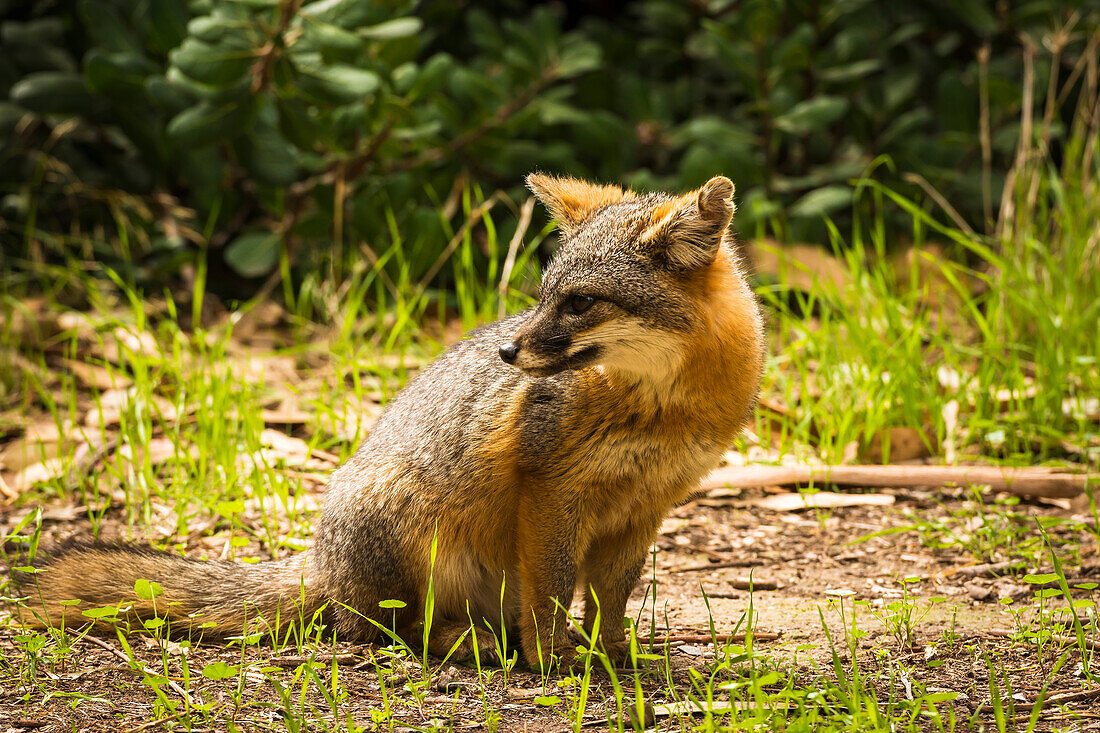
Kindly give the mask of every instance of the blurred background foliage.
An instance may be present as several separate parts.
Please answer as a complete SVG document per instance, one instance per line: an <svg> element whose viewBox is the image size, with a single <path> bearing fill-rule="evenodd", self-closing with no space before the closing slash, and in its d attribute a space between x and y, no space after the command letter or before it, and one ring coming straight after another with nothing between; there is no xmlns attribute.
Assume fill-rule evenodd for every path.
<svg viewBox="0 0 1100 733"><path fill-rule="evenodd" d="M9 275L60 262L105 263L141 287L171 285L200 258L210 261L212 285L245 298L275 275L321 270L338 279L357 260L379 260L409 280L447 286L448 271L434 266L474 207L495 191L518 212L523 174L534 169L626 183L639 189L685 189L723 172L738 183L738 228L744 237L770 235L786 241L826 241L824 218L852 215L853 180L867 174L925 203L929 211L984 233L995 228L1004 179L1017 152L1021 121L1030 114L1043 128L1054 159L1083 84L1095 83L1097 7L1044 0L986 2L842 0L635 0L628 3L411 0L0 0L0 243ZM509 241L511 231L499 231L492 241Z"/></svg>

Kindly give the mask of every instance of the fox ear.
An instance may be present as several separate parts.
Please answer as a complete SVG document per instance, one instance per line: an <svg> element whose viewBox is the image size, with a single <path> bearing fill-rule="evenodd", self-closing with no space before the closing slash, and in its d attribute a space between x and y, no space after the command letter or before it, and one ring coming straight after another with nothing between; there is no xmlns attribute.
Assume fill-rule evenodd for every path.
<svg viewBox="0 0 1100 733"><path fill-rule="evenodd" d="M586 218L599 208L633 198L633 194L612 185L595 185L570 177L560 178L539 173L530 173L526 179L527 186L549 211L553 218L559 222L559 228L567 235L572 234Z"/></svg>
<svg viewBox="0 0 1100 733"><path fill-rule="evenodd" d="M659 206L652 214L652 222L642 236L642 241L653 245L674 269L688 271L708 265L714 261L723 237L733 217L735 206L733 200L734 184L725 176L715 176L699 189Z"/></svg>

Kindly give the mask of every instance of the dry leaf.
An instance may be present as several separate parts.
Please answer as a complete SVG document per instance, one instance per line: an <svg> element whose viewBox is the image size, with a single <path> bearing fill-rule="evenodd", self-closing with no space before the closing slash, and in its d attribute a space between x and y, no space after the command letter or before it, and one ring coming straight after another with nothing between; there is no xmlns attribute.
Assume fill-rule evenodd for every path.
<svg viewBox="0 0 1100 733"><path fill-rule="evenodd" d="M0 474L0 494L3 494L8 500L13 500L19 497L19 492L12 488L6 479L5 479L3 474Z"/></svg>
<svg viewBox="0 0 1100 733"><path fill-rule="evenodd" d="M300 376L295 359L289 356L269 354L259 355L250 351L232 359L230 363L234 375L248 380L278 386L288 383L298 382Z"/></svg>
<svg viewBox="0 0 1100 733"><path fill-rule="evenodd" d="M117 326L111 333L112 338L104 338L101 343L97 344L105 360L118 364L123 364L125 355L124 350L134 355L161 355L162 351L159 344L153 335L147 331L137 331L128 326Z"/></svg>
<svg viewBox="0 0 1100 733"><path fill-rule="evenodd" d="M117 368L113 369L97 364L79 361L71 359L65 359L63 363L83 385L99 391L115 389L125 389L131 385L131 380Z"/></svg>
<svg viewBox="0 0 1100 733"><path fill-rule="evenodd" d="M812 508L832 508L852 506L888 506L894 504L895 496L886 494L850 494L831 492L804 493L792 493L775 494L754 499L746 502L750 505L775 511L794 511Z"/></svg>
<svg viewBox="0 0 1100 733"><path fill-rule="evenodd" d="M276 407L269 409L264 409L261 414L265 424L293 425L298 425L307 423L311 419L312 415L298 407L296 403L290 400L282 400Z"/></svg>
<svg viewBox="0 0 1100 733"><path fill-rule="evenodd" d="M197 459L199 455L198 447L189 443L185 448L178 449L176 444L170 438L153 438L145 446L121 445L116 454L119 458L133 464L141 464L147 455L151 465L156 466L173 459L186 456L192 459Z"/></svg>
<svg viewBox="0 0 1100 733"><path fill-rule="evenodd" d="M97 332L95 323L89 315L85 313L77 311L67 311L58 315L56 322L60 331L68 332L82 339L90 340L94 340Z"/></svg>
<svg viewBox="0 0 1100 733"><path fill-rule="evenodd" d="M18 493L22 493L36 484L46 482L64 475L64 461L60 458L52 458L48 460L33 464L16 473L10 484L10 489Z"/></svg>
<svg viewBox="0 0 1100 733"><path fill-rule="evenodd" d="M84 424L90 427L97 426L101 424L107 426L118 424L124 411L128 409L132 401L140 399L135 390L123 390L117 389L105 391L100 397L99 405L91 407L85 417ZM159 415L168 423L174 422L177 418L177 412L174 405L166 399L157 395L150 395L149 399L153 404L149 406L152 415Z"/></svg>
<svg viewBox="0 0 1100 733"><path fill-rule="evenodd" d="M7 444L0 452L0 466L10 471L17 472L33 464L50 459L56 458L60 454L61 447L58 441L41 441L24 436L23 438Z"/></svg>
<svg viewBox="0 0 1100 733"><path fill-rule="evenodd" d="M299 465L310 457L310 448L304 440L290 436L272 429L264 429L260 435L260 441L262 445L271 449L274 455L284 459L288 464Z"/></svg>

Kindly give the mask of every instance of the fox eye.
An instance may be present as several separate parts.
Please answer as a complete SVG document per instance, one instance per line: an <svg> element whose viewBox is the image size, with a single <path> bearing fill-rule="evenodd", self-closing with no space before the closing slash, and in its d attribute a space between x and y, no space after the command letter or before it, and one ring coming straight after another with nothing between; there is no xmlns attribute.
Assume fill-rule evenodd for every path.
<svg viewBox="0 0 1100 733"><path fill-rule="evenodd" d="M566 302L562 309L562 313L574 315L581 314L590 308L596 300L592 296L581 294L573 294Z"/></svg>

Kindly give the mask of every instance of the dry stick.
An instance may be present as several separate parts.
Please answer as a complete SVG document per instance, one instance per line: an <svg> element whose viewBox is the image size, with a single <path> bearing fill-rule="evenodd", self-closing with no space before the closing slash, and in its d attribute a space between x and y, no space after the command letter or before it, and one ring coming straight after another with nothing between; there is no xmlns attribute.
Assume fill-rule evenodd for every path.
<svg viewBox="0 0 1100 733"><path fill-rule="evenodd" d="M1062 50L1069 39L1069 31L1076 23L1078 16L1075 12L1066 25L1055 32L1049 37L1052 46L1050 71L1045 109L1040 130L1038 155L1042 158L1048 157L1050 149L1050 136L1051 126L1056 109L1056 102ZM1042 176L1036 171L1032 176L1027 198L1029 212L1034 210Z"/></svg>
<svg viewBox="0 0 1100 733"><path fill-rule="evenodd" d="M1052 634L1049 638L1054 641L1067 646L1078 646L1078 641L1076 638L1063 635ZM1015 634L1015 632L1001 629L992 629L987 632L989 635L1000 638L1007 638L1011 639ZM1100 642L1088 639L1082 639L1081 642L1088 648L1094 651L1100 651Z"/></svg>
<svg viewBox="0 0 1100 733"><path fill-rule="evenodd" d="M471 211L470 215L450 241L447 246L419 282L415 291L417 298L425 290L435 276L454 252L467 234L481 219L504 196L499 190L483 203Z"/></svg>
<svg viewBox="0 0 1100 733"><path fill-rule="evenodd" d="M746 633L726 634L717 634L713 636L709 634L697 633L699 634L670 634L663 638L650 637L650 642L657 643L707 643L716 641L720 644L742 642L746 639ZM755 640L771 641L782 637L782 632L760 631L755 631L752 635Z"/></svg>
<svg viewBox="0 0 1100 733"><path fill-rule="evenodd" d="M991 167L992 159L989 105L988 76L988 70L991 53L991 45L987 40L979 49L977 56L979 66L980 108L980 116L979 123L982 166L983 222L986 232L992 224L992 188Z"/></svg>
<svg viewBox="0 0 1100 733"><path fill-rule="evenodd" d="M10 487L4 479L2 475L0 475L0 494L2 494L10 500L16 500L21 495L14 489Z"/></svg>
<svg viewBox="0 0 1100 733"><path fill-rule="evenodd" d="M360 243L360 250L367 258L371 266L378 274L383 283L394 299L395 302L400 302L401 299L395 283L382 266L380 266L380 259L376 252L370 246L365 240Z"/></svg>
<svg viewBox="0 0 1100 733"><path fill-rule="evenodd" d="M502 104L491 117L485 120L477 127L459 134L443 147L428 150L415 157L398 161L386 168L384 173L390 173L413 169L422 165L441 161L448 158L482 137L494 128L502 125L534 101L543 88L554 82L558 76L558 65L552 64L544 69L541 75L530 84L517 97Z"/></svg>
<svg viewBox="0 0 1100 733"><path fill-rule="evenodd" d="M997 239L1001 239L1006 225L1015 217L1014 201L1016 177L1021 173L1030 152L1030 145L1033 128L1034 73L1035 48L1028 38L1023 37L1024 52L1023 99L1021 107L1021 126L1015 160L1006 178L1002 192L995 235Z"/></svg>
<svg viewBox="0 0 1100 733"><path fill-rule="evenodd" d="M1085 473L1071 473L1045 467L1006 468L991 466L962 466L845 465L841 466L761 466L727 467L717 469L704 479L700 487L704 491L728 485L751 487L815 483L822 484L886 487L942 486L948 484L964 486L989 485L992 489L1017 495L1053 498L1068 498L1080 495L1086 489L1090 476Z"/></svg>
<svg viewBox="0 0 1100 733"><path fill-rule="evenodd" d="M282 667L292 667L313 662L325 664L330 664L335 661L339 664L346 664L356 662L363 661L363 658L356 655L348 653L349 654L329 654L276 657L265 661L270 664Z"/></svg>
<svg viewBox="0 0 1100 733"><path fill-rule="evenodd" d="M82 640L98 645L130 665L137 664L136 660L130 659L125 653L100 639L89 635L84 635ZM177 683L171 679L167 679L167 685L175 692L180 695L189 706L193 704L187 692ZM162 676L160 673L148 667L139 666L140 670L148 675L156 677Z"/></svg>
<svg viewBox="0 0 1100 733"><path fill-rule="evenodd" d="M533 213L535 201L534 197L529 197L522 206L520 217L515 233L511 239L504 264L498 289L499 295L499 317L503 318L505 314L507 293L518 250L530 225Z"/></svg>
<svg viewBox="0 0 1100 733"><path fill-rule="evenodd" d="M951 218L958 228L964 231L972 237L978 236L974 230L940 192L933 187L923 176L915 173L904 173L902 177L904 181L918 185Z"/></svg>
<svg viewBox="0 0 1100 733"><path fill-rule="evenodd" d="M1038 704L1041 710L1051 704L1061 704L1091 699L1096 697L1100 697L1100 688L1074 693L1065 693L1047 698L1042 699ZM1012 719L1013 723L1026 722L1031 718L1031 713L1019 715Z"/></svg>

